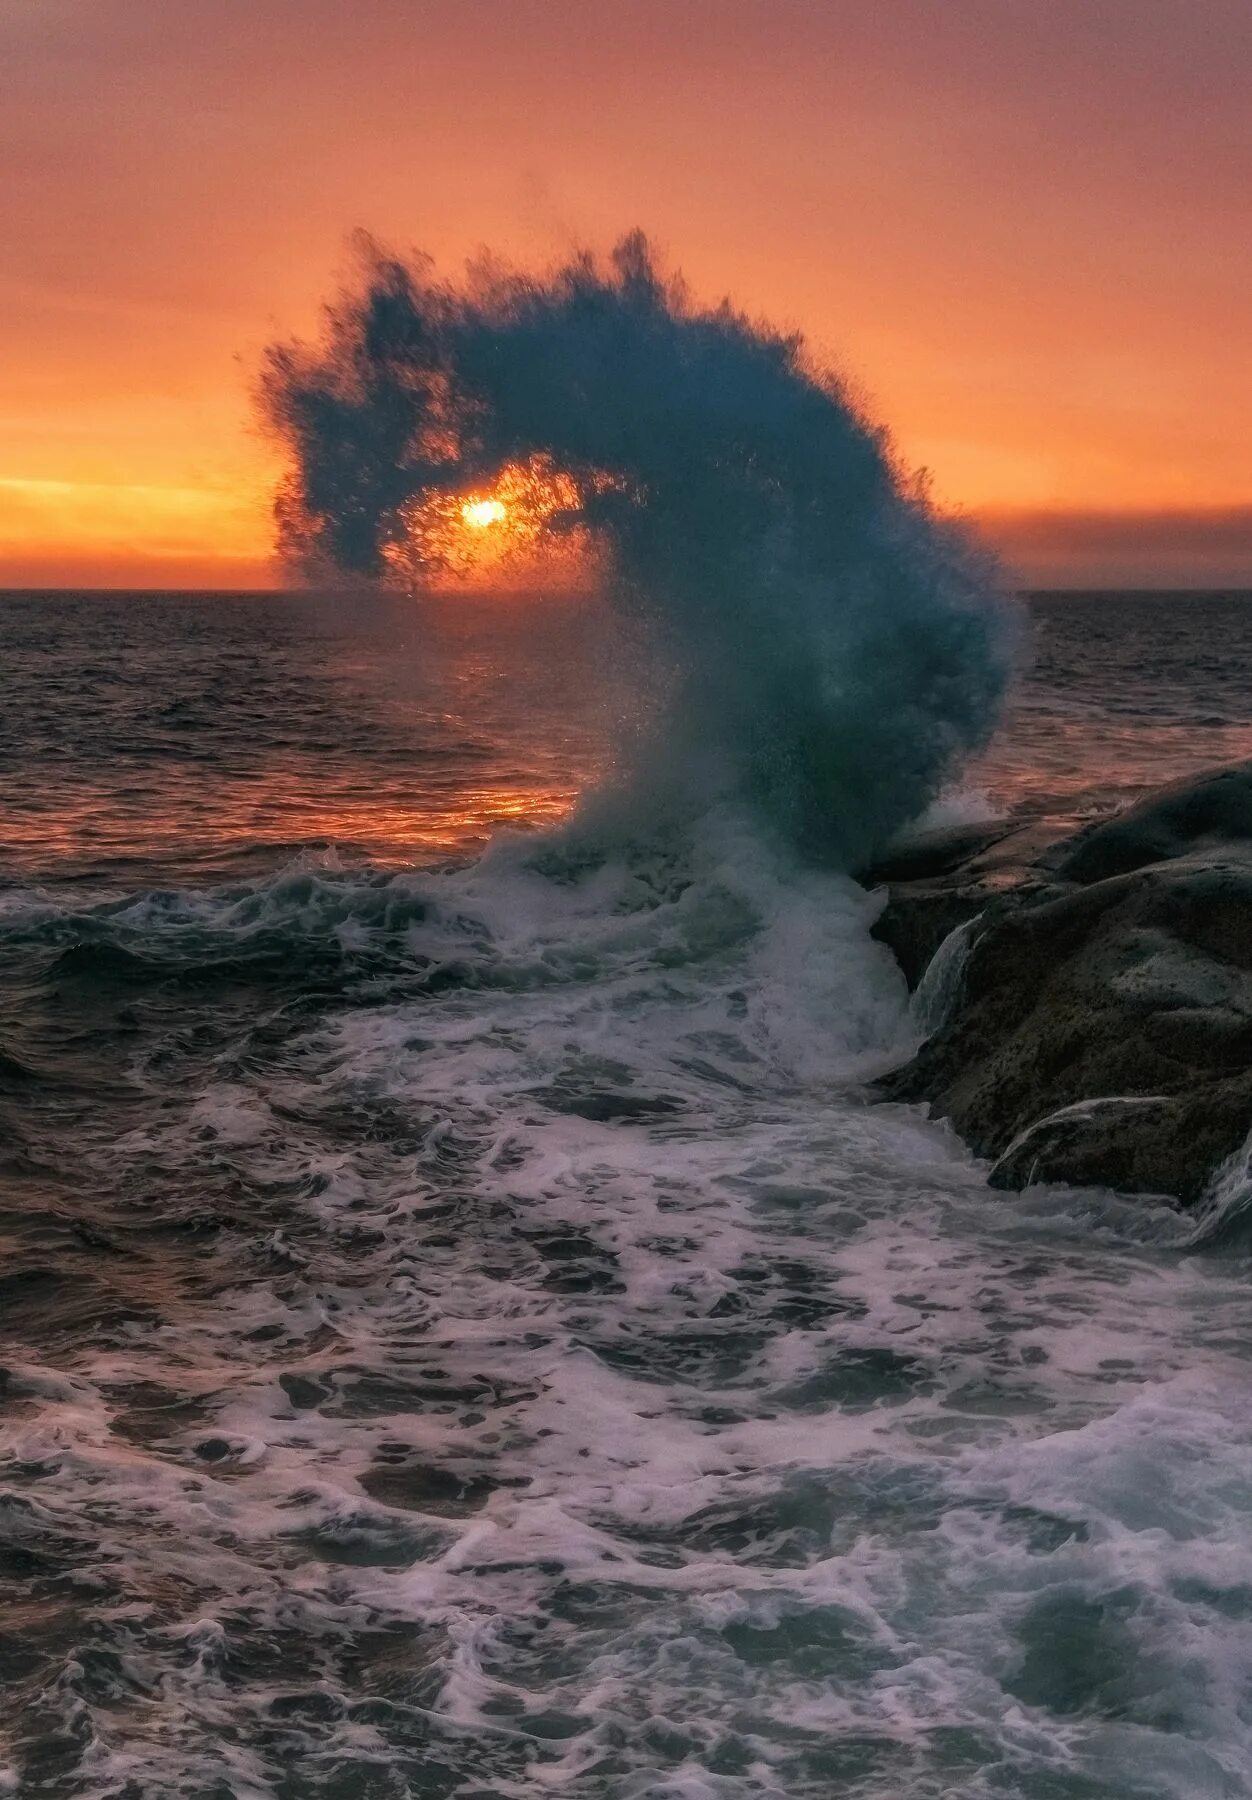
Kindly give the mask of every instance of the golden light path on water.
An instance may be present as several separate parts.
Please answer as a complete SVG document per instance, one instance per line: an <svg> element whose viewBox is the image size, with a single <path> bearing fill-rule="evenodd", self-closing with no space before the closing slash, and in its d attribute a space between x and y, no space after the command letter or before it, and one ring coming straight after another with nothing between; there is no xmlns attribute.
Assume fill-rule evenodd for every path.
<svg viewBox="0 0 1252 1800"><path fill-rule="evenodd" d="M476 854L498 830L542 830L556 824L613 768L619 736L636 721L634 692L602 599L539 580L548 558L546 544L531 587L447 578L425 593L391 592L341 608L311 595L261 598L119 597L8 605L9 668L38 652L41 684L9 693L9 730L31 730L54 680L73 718L47 750L56 758L56 781L13 781L5 796L3 857L24 871L66 868L132 883L138 850L173 883L227 878L240 859L249 867L328 850L389 865ZM1041 615L1044 675L1023 676L992 744L960 773L956 784L976 810L1053 818L1070 827L1154 782L1252 754L1252 730L1238 701L1239 664L1215 653L1201 683L1191 676L1191 640L1177 606L1126 601L1109 624L1111 605L1054 604ZM212 764L187 750L211 719L226 748ZM1123 702L1145 667L1163 671L1132 713ZM460 523L463 536L491 542L503 526ZM1222 643L1242 629L1239 607L1220 613ZM128 680L138 642L150 680ZM499 497L486 488L457 498L457 508ZM124 757L125 781L105 776ZM1200 687L1208 697L1204 724L1198 722ZM1059 666L1064 705L1051 694Z"/></svg>

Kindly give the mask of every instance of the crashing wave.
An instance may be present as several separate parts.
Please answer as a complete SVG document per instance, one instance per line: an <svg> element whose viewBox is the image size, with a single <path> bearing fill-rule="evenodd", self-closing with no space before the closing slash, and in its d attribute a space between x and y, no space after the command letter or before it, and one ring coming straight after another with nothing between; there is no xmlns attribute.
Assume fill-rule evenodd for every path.
<svg viewBox="0 0 1252 1800"><path fill-rule="evenodd" d="M960 761L988 739L1011 665L1013 635L993 567L959 527L940 516L838 379L815 363L802 338L750 320L731 306L699 307L679 280L662 275L643 235L630 234L604 263L582 254L541 278L480 265L460 285L437 279L429 262L400 260L364 242L360 278L328 311L321 344L273 346L261 382L262 411L290 458L277 506L281 542L290 561L318 579L433 582L454 562L439 523L467 507L486 520L500 480L543 490L528 512L531 540L586 547L607 601L646 640L648 680L663 685L666 700L634 749L616 809L598 815L614 834L687 821L722 801L749 808L770 833L812 861L855 869L932 801Z"/></svg>

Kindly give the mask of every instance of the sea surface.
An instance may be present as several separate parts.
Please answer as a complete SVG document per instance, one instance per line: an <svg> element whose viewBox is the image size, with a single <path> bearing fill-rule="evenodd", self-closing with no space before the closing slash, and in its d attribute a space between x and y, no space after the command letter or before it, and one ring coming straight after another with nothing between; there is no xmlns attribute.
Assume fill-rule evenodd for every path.
<svg viewBox="0 0 1252 1800"><path fill-rule="evenodd" d="M174 594L0 597L0 1793L98 1800L832 1800L1196 1800L1252 1794L1252 1268L1239 1245L1207 1252L1168 1207L1094 1191L991 1192L981 1164L918 1108L868 1105L864 1082L908 1053L918 1031L893 959L867 935L877 902L848 878L794 864L731 813L711 812L679 859L642 839L590 860L571 851L559 821L612 774L641 695L634 660L592 603L533 595L402 602ZM1167 778L1252 752L1252 595L1063 595L1032 599L1018 682L998 736L933 815L1088 819Z"/></svg>

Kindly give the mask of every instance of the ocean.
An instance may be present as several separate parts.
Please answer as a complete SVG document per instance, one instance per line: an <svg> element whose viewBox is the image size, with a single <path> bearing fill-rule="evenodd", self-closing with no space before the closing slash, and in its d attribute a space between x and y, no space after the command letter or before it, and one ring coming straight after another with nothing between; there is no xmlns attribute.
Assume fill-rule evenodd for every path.
<svg viewBox="0 0 1252 1800"><path fill-rule="evenodd" d="M1169 1208L1097 1191L992 1192L984 1166L918 1108L869 1104L865 1084L917 1041L903 978L869 931L877 902L849 877L788 852L732 807L711 807L681 843L622 828L593 855L561 822L615 783L624 744L660 701L645 662L591 600L534 594L395 600L189 594L0 596L0 1596L0 1793L100 1800L530 1800L940 1800L1194 1800L1252 1794L1252 1291L1244 1252L1195 1253ZM1083 821L1170 777L1252 753L1252 595L1037 595L1030 601L1004 719L929 815Z"/></svg>

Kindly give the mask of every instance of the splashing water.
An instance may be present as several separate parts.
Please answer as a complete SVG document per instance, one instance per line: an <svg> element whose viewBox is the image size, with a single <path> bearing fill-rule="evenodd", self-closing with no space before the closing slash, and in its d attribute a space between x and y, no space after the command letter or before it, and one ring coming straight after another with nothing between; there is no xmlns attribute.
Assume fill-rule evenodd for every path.
<svg viewBox="0 0 1252 1800"><path fill-rule="evenodd" d="M697 315L625 250L612 269L447 293L394 266L336 317L324 352L276 358L270 400L302 445L283 507L293 551L373 575L423 508L488 501L503 465L576 482L578 515L543 527L603 539L608 592L667 672L665 718L616 808L467 854L508 795L546 824L600 740L561 733L588 682L553 692L551 633L420 645L421 694L382 709L351 645L307 647L282 603L7 610L9 814L27 833L0 861L0 1603L0 1791L60 1800L984 1800L1238 1800L1252 1755L1252 1463L1246 1263L1182 1244L1175 1214L1105 1193L988 1194L984 1169L915 1109L867 1106L862 1081L917 1038L899 970L867 933L876 903L840 868L922 803L961 746L984 730L1002 670L1000 622L961 547L902 491L881 447L791 347L725 314ZM307 842L352 826L355 864ZM38 731L49 686L62 697L56 734Z"/></svg>
<svg viewBox="0 0 1252 1800"><path fill-rule="evenodd" d="M550 468L559 492L542 517L547 538L588 533L602 553L603 583L618 612L642 627L671 680L663 729L636 759L633 782L654 824L728 798L748 804L779 838L813 859L855 868L927 805L963 757L988 739L1008 672L1011 634L989 565L898 469L884 435L862 417L839 382L810 361L801 338L752 323L728 305L704 311L659 270L639 233L621 240L606 267L583 255L540 280L480 267L459 289L366 245L362 282L331 309L321 349L274 348L260 389L267 418L292 455L278 511L287 553L309 570L383 578L398 557L420 580L443 561L413 522L487 489L500 469Z"/></svg>

